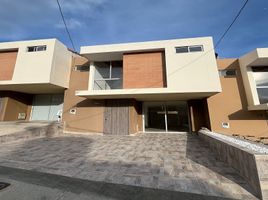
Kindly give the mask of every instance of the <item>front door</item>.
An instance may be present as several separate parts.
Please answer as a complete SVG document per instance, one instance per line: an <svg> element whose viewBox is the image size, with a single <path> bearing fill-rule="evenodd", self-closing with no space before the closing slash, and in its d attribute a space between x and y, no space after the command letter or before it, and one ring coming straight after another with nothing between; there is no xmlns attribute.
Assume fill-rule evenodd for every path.
<svg viewBox="0 0 268 200"><path fill-rule="evenodd" d="M106 100L105 110L104 115L104 134L119 135L128 135L129 133L129 102L126 100Z"/></svg>
<svg viewBox="0 0 268 200"><path fill-rule="evenodd" d="M189 131L187 102L186 104L186 102L179 101L175 101L177 102L148 102L144 103L144 115L145 131L148 132L185 132Z"/></svg>

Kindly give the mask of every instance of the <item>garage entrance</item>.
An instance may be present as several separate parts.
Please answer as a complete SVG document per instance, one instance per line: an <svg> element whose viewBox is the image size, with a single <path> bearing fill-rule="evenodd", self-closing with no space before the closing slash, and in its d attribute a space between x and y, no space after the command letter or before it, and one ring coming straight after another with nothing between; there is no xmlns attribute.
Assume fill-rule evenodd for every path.
<svg viewBox="0 0 268 200"><path fill-rule="evenodd" d="M31 116L31 120L39 120L56 121L58 118L58 114L60 110L61 112L63 105L63 94L43 94L39 95L35 95L33 101L32 111Z"/></svg>

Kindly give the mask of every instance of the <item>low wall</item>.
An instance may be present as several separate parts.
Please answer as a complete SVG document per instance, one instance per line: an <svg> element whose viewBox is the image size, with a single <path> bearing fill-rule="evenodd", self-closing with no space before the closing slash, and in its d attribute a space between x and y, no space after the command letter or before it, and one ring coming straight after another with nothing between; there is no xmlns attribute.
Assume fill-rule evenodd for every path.
<svg viewBox="0 0 268 200"><path fill-rule="evenodd" d="M210 149L219 156L219 159L227 163L237 171L250 185L260 199L268 199L268 154L262 154L240 146L222 139L215 137L207 132L202 130L203 131L199 131L199 137L208 144Z"/></svg>
<svg viewBox="0 0 268 200"><path fill-rule="evenodd" d="M47 137L51 137L58 136L63 134L63 128L61 123L55 122L50 122L52 123L48 123L48 125L40 127L28 128L28 130L22 130L14 133L2 135L0 135L0 144L2 143L25 140L36 138Z"/></svg>

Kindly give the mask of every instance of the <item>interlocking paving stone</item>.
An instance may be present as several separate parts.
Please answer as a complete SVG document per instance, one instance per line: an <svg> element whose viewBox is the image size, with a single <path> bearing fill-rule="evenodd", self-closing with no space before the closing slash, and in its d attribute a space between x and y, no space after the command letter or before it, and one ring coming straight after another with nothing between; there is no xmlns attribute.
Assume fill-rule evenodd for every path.
<svg viewBox="0 0 268 200"><path fill-rule="evenodd" d="M241 199L256 199L248 185L236 172L225 163L219 161L203 142L199 140L198 136L187 134L166 134L144 134L137 136L121 136L67 135L51 138L41 138L23 141L1 144L0 149L0 165L25 169L31 169L42 172L50 173L89 180L154 188L178 191L183 192L200 194Z"/></svg>

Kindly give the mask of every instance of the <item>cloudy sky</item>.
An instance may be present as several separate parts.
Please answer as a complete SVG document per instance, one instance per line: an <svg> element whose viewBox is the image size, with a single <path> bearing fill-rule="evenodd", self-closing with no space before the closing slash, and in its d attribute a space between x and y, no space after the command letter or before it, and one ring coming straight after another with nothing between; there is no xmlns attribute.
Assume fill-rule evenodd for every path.
<svg viewBox="0 0 268 200"><path fill-rule="evenodd" d="M100 44L131 42L205 36L213 36L215 43L227 27L243 4L245 0L132 0L59 0L74 42L75 46L78 51L80 46ZM63 23L57 5L56 0L0 0L0 42L7 41L48 38L57 38L70 47L71 45L64 28ZM237 21L219 47L217 51L221 57L237 57L257 47L268 47L268 0L250 0L247 6Z"/></svg>

